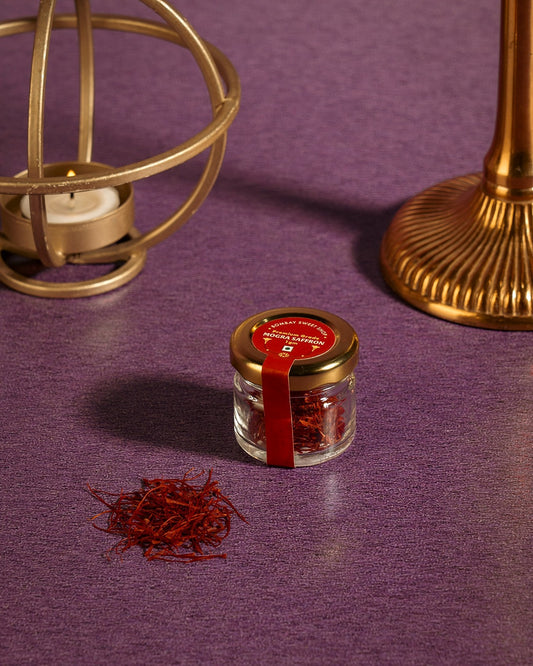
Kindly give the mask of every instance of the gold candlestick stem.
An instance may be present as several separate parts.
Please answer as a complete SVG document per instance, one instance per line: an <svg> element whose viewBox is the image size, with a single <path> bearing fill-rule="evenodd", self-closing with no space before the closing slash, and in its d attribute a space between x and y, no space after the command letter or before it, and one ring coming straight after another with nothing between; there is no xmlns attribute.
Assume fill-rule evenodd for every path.
<svg viewBox="0 0 533 666"><path fill-rule="evenodd" d="M533 0L502 0L499 86L497 119L493 140L484 162L484 173L459 177L434 186L416 196L400 209L384 237L381 250L381 264L386 281L403 298L416 307L440 318L477 327L511 330L533 330L533 44Z"/></svg>

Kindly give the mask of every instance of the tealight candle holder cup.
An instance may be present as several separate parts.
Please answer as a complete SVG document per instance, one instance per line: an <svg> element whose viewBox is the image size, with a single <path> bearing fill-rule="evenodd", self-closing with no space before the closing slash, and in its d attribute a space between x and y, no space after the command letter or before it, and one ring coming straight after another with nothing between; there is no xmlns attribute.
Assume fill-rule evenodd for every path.
<svg viewBox="0 0 533 666"><path fill-rule="evenodd" d="M48 222L48 236L56 251L66 255L72 255L102 248L115 243L130 233L134 224L134 201L132 185L128 183L115 187L119 197L119 204L117 208L104 215L89 220L57 223ZM32 220L22 214L20 206L21 195L0 195L0 214L4 236L17 248L21 255L31 255L37 251L32 228ZM44 166L44 176L48 178L63 177L71 170L80 176L104 172L110 168L103 164L92 162L62 162ZM23 178L27 176L27 171L19 173L16 177ZM76 194L75 187L67 191ZM66 192L62 188L61 193Z"/></svg>

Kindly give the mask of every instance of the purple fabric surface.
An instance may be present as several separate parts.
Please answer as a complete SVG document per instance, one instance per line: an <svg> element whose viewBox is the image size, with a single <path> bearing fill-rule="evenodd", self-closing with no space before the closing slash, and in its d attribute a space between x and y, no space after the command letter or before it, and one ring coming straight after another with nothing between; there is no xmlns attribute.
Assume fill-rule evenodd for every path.
<svg viewBox="0 0 533 666"><path fill-rule="evenodd" d="M145 270L124 289L85 300L40 300L0 287L2 406L0 663L5 664L466 664L532 664L533 335L481 330L446 323L410 308L385 288L378 266L379 242L398 206L414 193L446 178L479 170L492 137L496 101L499 5L497 1L429 3L422 0L247 2L172 0L197 30L229 56L242 78L242 108L229 134L227 154L217 184L194 218L174 236L150 250ZM327 309L347 319L360 335L361 357L358 369L358 432L353 446L338 459L310 469L280 470L257 464L240 451L233 437L229 333L255 311L296 304ZM209 107L198 69L183 50L148 38L97 32L97 104L94 159L117 166L148 157L183 142L209 120ZM249 526L237 522L223 547L229 558L190 565L147 562L138 551L109 563L103 555L115 540L93 529L88 519L99 510L85 483L111 490L136 488L141 477L176 477L191 468L212 469L223 490L248 519ZM6 177L25 168L26 85L32 38L24 35L0 39L0 173ZM76 67L74 34L54 33L47 93L45 161L73 158L76 150ZM135 186L138 228L149 229L177 208L197 179L204 157ZM93 0L93 11L154 16L140 3ZM37 1L2 0L0 18L35 14ZM57 10L71 11L74 3L63 0Z"/></svg>

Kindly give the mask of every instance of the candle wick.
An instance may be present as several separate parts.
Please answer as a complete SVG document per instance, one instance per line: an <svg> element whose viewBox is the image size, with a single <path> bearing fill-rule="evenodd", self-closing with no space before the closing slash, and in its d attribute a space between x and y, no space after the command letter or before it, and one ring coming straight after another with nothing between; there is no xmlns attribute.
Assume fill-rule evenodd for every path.
<svg viewBox="0 0 533 666"><path fill-rule="evenodd" d="M68 204L68 206L70 209L74 209L75 205L75 193L73 192L71 192Z"/></svg>

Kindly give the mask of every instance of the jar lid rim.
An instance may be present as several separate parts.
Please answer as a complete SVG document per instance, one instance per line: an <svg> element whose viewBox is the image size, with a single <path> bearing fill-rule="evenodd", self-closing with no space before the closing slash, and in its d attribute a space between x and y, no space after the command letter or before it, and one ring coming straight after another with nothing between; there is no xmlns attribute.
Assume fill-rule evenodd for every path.
<svg viewBox="0 0 533 666"><path fill-rule="evenodd" d="M263 363L267 356L266 352L258 349L252 340L254 333L260 326L276 320L297 319L312 320L324 325L334 333L334 340L325 351L308 358L295 358L289 376L291 390L307 390L340 381L353 372L358 362L359 342L356 332L348 322L338 316L319 309L302 307L288 308L273 309L258 313L250 317L240 324L233 332L230 343L230 355L231 363L244 379L261 386L261 372Z"/></svg>

